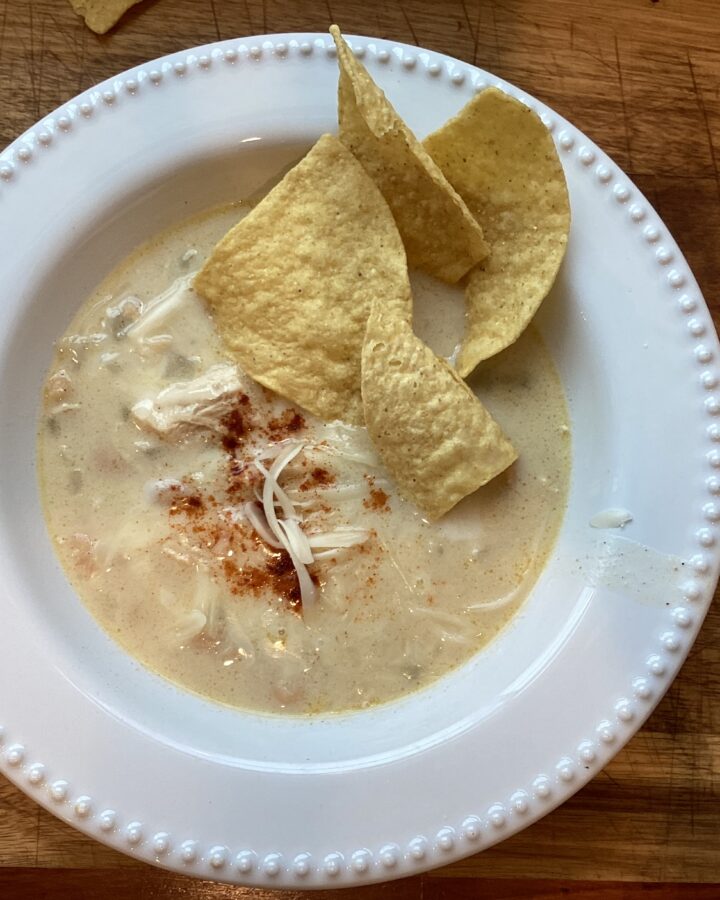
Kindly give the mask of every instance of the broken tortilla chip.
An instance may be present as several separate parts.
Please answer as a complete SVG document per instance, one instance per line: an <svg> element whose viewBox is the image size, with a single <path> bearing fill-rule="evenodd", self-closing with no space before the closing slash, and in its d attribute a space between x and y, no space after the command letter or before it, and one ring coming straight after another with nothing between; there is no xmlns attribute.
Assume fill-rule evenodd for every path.
<svg viewBox="0 0 720 900"><path fill-rule="evenodd" d="M103 34L110 30L128 10L142 0L69 0L75 12L84 18L87 26L96 33Z"/></svg>
<svg viewBox="0 0 720 900"><path fill-rule="evenodd" d="M321 418L363 424L360 385L360 356L367 320L374 298L381 298L401 321L410 322L412 305L405 252L388 205L361 165L336 138L326 134L265 198L221 240L194 281L195 290L208 302L220 334L245 371L255 380Z"/></svg>
<svg viewBox="0 0 720 900"><path fill-rule="evenodd" d="M455 283L473 266L487 256L488 250L482 230L460 197L414 135L406 125L345 42L337 26L332 26L330 30L337 47L340 73L338 93L339 137L362 164L379 188L391 208L403 240L410 265L450 283Z"/></svg>
<svg viewBox="0 0 720 900"><path fill-rule="evenodd" d="M518 101L492 87L475 96L458 115L428 137L423 144L481 224L491 249L490 258L470 273L466 289L466 329L456 368L465 377L478 363L511 345L527 326L553 284L565 252L570 224L570 211L566 180L551 136L537 114Z"/></svg>
<svg viewBox="0 0 720 900"><path fill-rule="evenodd" d="M384 464L403 496L412 501L431 519L438 519L463 498L498 475L516 460L517 453L498 425L466 384L444 360L436 356L413 332L408 322L374 304L368 323L362 354L362 397L366 424L371 438Z"/></svg>

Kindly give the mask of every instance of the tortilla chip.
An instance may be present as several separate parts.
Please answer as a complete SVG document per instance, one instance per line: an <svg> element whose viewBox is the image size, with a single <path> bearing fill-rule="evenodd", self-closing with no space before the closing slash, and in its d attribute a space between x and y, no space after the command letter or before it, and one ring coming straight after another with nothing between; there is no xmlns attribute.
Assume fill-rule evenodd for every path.
<svg viewBox="0 0 720 900"><path fill-rule="evenodd" d="M74 10L85 19L86 24L90 29L99 34L104 34L116 24L126 11L142 0L69 0Z"/></svg>
<svg viewBox="0 0 720 900"><path fill-rule="evenodd" d="M337 47L340 72L338 94L340 138L362 164L380 189L391 209L401 233L410 265L450 283L456 282L474 265L485 258L488 252L482 230L459 196L346 44L337 26L332 26L330 30Z"/></svg>
<svg viewBox="0 0 720 900"><path fill-rule="evenodd" d="M431 519L438 519L464 497L492 479L516 460L516 451L482 404L455 371L416 336L408 323L375 304L369 320L362 355L362 399L367 428L384 464L403 496L412 501Z"/></svg>
<svg viewBox="0 0 720 900"><path fill-rule="evenodd" d="M551 136L539 117L523 104L492 87L475 96L458 115L425 140L424 145L481 224L492 251L489 259L470 273L466 290L467 315L466 330L457 364L458 371L465 377L478 363L511 345L527 326L553 284L565 252L570 224L570 209L565 177Z"/></svg>
<svg viewBox="0 0 720 900"><path fill-rule="evenodd" d="M224 341L247 373L255 380L325 420L340 419L353 424L363 424L360 382L360 356L367 320L374 298L380 298L401 320L410 321L412 304L405 253L393 217L378 189L355 158L336 138L326 134L262 201L220 241L193 284L208 303Z"/></svg>

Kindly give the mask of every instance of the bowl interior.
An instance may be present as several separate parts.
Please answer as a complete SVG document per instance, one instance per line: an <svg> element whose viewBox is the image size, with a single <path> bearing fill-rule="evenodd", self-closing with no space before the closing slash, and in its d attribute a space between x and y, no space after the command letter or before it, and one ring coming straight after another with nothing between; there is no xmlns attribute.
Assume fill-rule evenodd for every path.
<svg viewBox="0 0 720 900"><path fill-rule="evenodd" d="M92 288L132 249L161 230L199 211L255 193L304 152L310 142L306 134L294 138L250 138L212 152L168 158L138 169L118 187L98 192L97 203L69 202L65 229L49 222L54 239L34 255L17 302L9 306L0 349L0 422L0 450L6 471L0 491L0 535L9 596L32 618L38 653L48 654L59 672L90 699L116 717L185 752L250 767L279 769L356 767L419 752L492 718L550 666L585 617L599 615L602 622L618 613L618 634L650 613L643 603L624 608L616 588L597 567L603 551L588 518L609 505L643 509L672 498L672 485L640 446L659 438L653 375L664 385L685 374L673 363L641 380L627 377L627 368L637 365L638 347L666 326L642 319L622 284L623 242L609 232L601 255L597 251L596 232L583 227L580 185L573 192L576 219L566 263L537 320L558 365L567 393L573 428L573 476L563 528L552 557L522 611L493 644L462 667L426 689L399 702L353 714L307 719L251 714L223 708L172 686L135 663L101 631L72 590L57 562L45 530L34 470L35 439L41 387L55 341ZM648 519L634 540L667 553L679 551L671 529ZM627 328L620 334L612 314L623 301Z"/></svg>

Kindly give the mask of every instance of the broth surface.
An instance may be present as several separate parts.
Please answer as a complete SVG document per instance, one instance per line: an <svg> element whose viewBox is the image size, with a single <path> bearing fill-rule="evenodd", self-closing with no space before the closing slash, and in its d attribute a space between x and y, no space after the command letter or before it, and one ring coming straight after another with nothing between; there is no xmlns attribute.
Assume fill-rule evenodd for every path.
<svg viewBox="0 0 720 900"><path fill-rule="evenodd" d="M570 438L563 390L548 351L532 326L515 345L480 367L469 382L521 454L517 463L432 525L396 493L363 429L321 422L253 383L230 360L200 299L191 290L192 277L219 239L247 208L238 205L209 212L158 237L121 264L83 305L60 342L47 379L38 440L38 464L46 520L61 562L79 595L101 626L144 665L186 688L217 701L256 711L302 714L341 711L389 701L420 688L464 662L494 638L518 610L538 576L555 541L565 505L569 474ZM366 535L361 544L324 552L311 569L318 591L316 602L301 609L295 577L286 557L259 539L248 517L262 487L261 465L269 468L278 452L292 445L303 446L281 477L284 490L302 512L304 531L317 535ZM451 354L462 324L462 293L413 273L416 330L438 353Z"/></svg>

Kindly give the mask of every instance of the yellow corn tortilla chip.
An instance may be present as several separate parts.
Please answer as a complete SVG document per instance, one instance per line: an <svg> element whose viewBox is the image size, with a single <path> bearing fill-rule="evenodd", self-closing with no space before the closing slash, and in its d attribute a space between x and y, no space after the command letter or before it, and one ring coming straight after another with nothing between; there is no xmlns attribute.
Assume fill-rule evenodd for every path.
<svg viewBox="0 0 720 900"><path fill-rule="evenodd" d="M466 289L467 322L456 369L465 377L477 364L513 343L527 326L553 284L565 252L570 224L570 209L565 177L551 136L535 112L495 88L490 88L475 96L458 115L425 139L424 145L481 224L491 249L489 258L470 273Z"/></svg>
<svg viewBox="0 0 720 900"><path fill-rule="evenodd" d="M374 303L362 351L362 399L367 428L383 462L404 497L412 501L431 519L438 519L464 497L489 481L513 463L518 458L513 446L481 403L455 371L416 336L407 322Z"/></svg>
<svg viewBox="0 0 720 900"><path fill-rule="evenodd" d="M326 134L262 201L223 238L193 282L196 290L207 301L223 340L249 376L321 418L363 424L360 384L360 356L367 320L374 298L380 298L402 320L410 321L412 304L405 252L389 207L361 165L335 137Z"/></svg>
<svg viewBox="0 0 720 900"><path fill-rule="evenodd" d="M69 0L75 12L82 16L90 29L99 34L104 34L116 24L126 11L142 0Z"/></svg>
<svg viewBox="0 0 720 900"><path fill-rule="evenodd" d="M362 164L378 186L391 208L403 240L410 265L450 283L456 282L474 265L486 257L488 250L480 227L462 200L355 56L343 39L336 25L329 29L337 46L339 66L338 107L340 138Z"/></svg>

